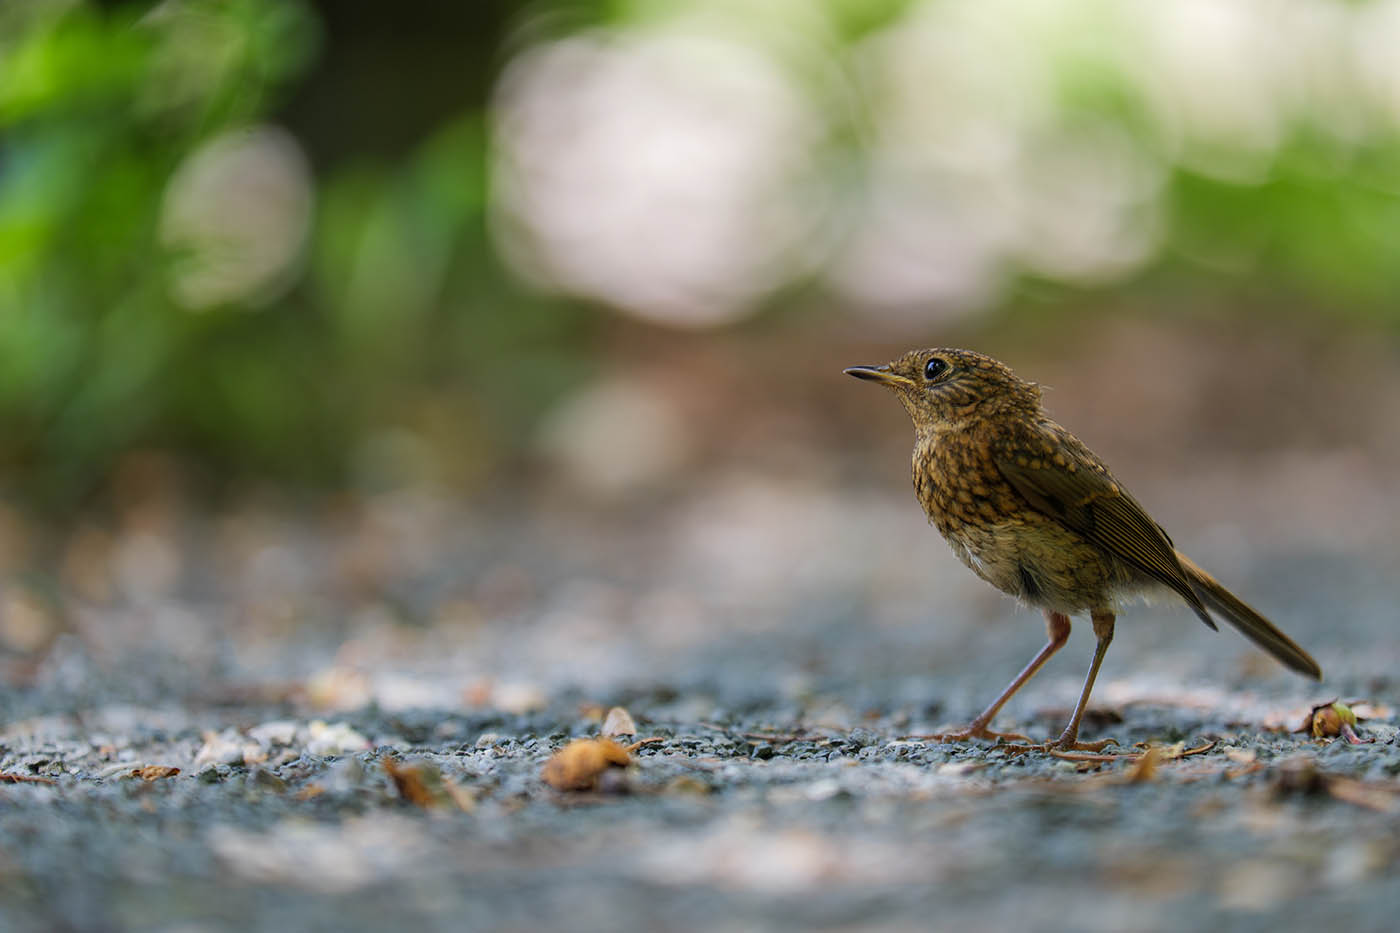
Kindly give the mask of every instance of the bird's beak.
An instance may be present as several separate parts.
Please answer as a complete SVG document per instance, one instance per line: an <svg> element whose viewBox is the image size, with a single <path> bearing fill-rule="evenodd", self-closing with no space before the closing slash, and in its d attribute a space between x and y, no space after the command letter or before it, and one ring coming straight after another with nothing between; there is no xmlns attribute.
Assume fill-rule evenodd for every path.
<svg viewBox="0 0 1400 933"><path fill-rule="evenodd" d="M906 377L895 374L887 364L879 366L853 366L842 371L846 374L864 380L874 381L890 387L908 386L912 384Z"/></svg>

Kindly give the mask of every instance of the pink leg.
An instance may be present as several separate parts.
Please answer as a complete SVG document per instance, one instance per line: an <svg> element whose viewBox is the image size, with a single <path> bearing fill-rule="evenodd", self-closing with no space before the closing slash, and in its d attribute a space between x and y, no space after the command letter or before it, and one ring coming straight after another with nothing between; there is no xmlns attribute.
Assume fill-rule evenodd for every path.
<svg viewBox="0 0 1400 933"><path fill-rule="evenodd" d="M1079 699L1071 719L1055 746L1062 751L1082 750L1098 752L1114 740L1110 739L1092 743L1082 743L1077 740L1080 723L1104 656L1114 634L1115 615L1105 610L1096 610L1091 615L1094 631L1098 640L1094 656Z"/></svg>
<svg viewBox="0 0 1400 933"><path fill-rule="evenodd" d="M1045 614L1047 622L1047 643L995 700L964 729L921 737L950 741L959 741L971 738L992 738L1005 737L1025 740L1025 736L1013 733L997 733L988 729L990 722L1009 699L1027 682L1033 677L1049 658L1059 650L1067 640L1071 630L1071 622L1067 615L1047 610ZM1110 616L1110 638L1112 620Z"/></svg>

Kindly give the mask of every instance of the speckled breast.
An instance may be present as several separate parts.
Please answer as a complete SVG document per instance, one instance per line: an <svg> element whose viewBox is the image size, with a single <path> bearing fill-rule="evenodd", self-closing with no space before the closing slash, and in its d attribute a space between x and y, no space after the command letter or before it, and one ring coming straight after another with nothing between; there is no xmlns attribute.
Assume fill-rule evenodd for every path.
<svg viewBox="0 0 1400 933"><path fill-rule="evenodd" d="M942 443L932 440L916 446L913 459L913 477L916 493L930 519L962 562L991 585L1032 605L1071 613L1115 604L1115 594L1131 582L1133 574L1069 528L1035 509L1004 479L992 461L973 444Z"/></svg>

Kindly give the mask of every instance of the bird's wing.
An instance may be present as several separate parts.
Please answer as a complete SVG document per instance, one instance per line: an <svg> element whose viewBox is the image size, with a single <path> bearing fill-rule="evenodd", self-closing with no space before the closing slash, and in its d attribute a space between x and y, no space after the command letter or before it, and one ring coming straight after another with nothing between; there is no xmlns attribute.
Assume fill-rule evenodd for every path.
<svg viewBox="0 0 1400 933"><path fill-rule="evenodd" d="M993 449L994 463L1010 485L1036 509L1055 519L1094 544L1177 592L1210 628L1216 628L1184 570L1168 535L1156 524L1137 501L1116 483L1104 465L1078 440L1058 426L1047 426L1042 436ZM1063 465L1056 462L1057 452Z"/></svg>

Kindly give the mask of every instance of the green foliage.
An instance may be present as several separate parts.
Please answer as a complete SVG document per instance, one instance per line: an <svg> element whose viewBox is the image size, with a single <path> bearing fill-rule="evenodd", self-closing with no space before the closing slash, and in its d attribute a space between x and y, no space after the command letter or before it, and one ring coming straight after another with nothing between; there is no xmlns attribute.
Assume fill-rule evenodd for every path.
<svg viewBox="0 0 1400 933"><path fill-rule="evenodd" d="M1108 288L1154 289L1178 299L1234 283L1265 305L1275 293L1301 304L1395 320L1400 295L1400 142L1380 104L1340 96L1346 112L1276 94L1277 134L1239 137L1231 121L1192 123L1177 108L1198 99L1138 62L1141 6L1088 2L1053 11L1036 4L915 3L911 0L678 3L649 0L548 0L508 12L492 7L496 30L459 38L481 88L444 88L408 152L368 159L356 145L375 136L385 112L365 109L365 126L318 150L313 115L283 107L310 83L329 82L331 95L374 90L391 108L408 93L391 67L382 87L341 60L332 69L319 22L306 0L194 0L111 9L94 3L21 0L0 6L0 437L0 480L36 500L68 505L102 479L127 449L164 446L212 465L216 474L338 483L368 470L374 483L395 481L382 467L411 448L433 452L417 474L468 485L523 443L537 414L588 373L594 312L576 301L530 294L503 269L488 221L492 206L489 76L529 44L599 29L614 33L727 29L774 65L821 121L807 186L832 202L832 227L858 212L862 178L884 169L901 185L927 171L942 188L944 114L996 142L988 151L1023 155L989 171L1033 170L1027 177L1073 186L1085 173L1033 174L1083 139L1129 150L1151 180L1125 194L1153 220L1149 254L1120 274L1082 276L997 253L994 274L1022 276L1020 294L1044 295L1047 314ZM201 162L259 131L274 156L287 134L267 129L278 118L289 121L288 193L273 192L260 207L279 210L289 258L235 289L219 278L240 254L267 239L256 226L239 243L178 213L182 189L212 215L246 220L240 198L207 201ZM928 127L908 126L883 153L890 86L868 79L895 47L885 40L914 21L940 42L951 28L1007 57L1006 68L988 66L979 52L932 71L938 87L906 87L916 121L922 94L936 101ZM822 290L824 270L846 231L838 228L780 287L779 295ZM998 203L974 205L993 233L1005 227ZM904 61L891 80L918 81L917 58ZM315 153L315 172L301 162L298 145ZM198 274L213 277L204 291L187 286Z"/></svg>
<svg viewBox="0 0 1400 933"><path fill-rule="evenodd" d="M1299 143L1279 154L1265 179L1255 184L1233 183L1184 171L1176 172L1169 190L1171 246L1198 266L1233 277L1273 283L1273 288L1307 304L1358 315L1394 318L1400 297L1400 167L1400 147L1376 147L1352 157L1313 143Z"/></svg>
<svg viewBox="0 0 1400 933"><path fill-rule="evenodd" d="M167 298L158 229L163 194L172 170L198 141L261 113L308 60L315 31L305 10L297 3L243 0L175 6L138 18L130 10L102 13L83 5L36 4L12 10L0 53L0 333L0 425L6 439L0 459L28 491L63 502L104 472L121 449L180 430L172 420L182 402L173 390L185 372L204 366L195 352L216 322L196 319Z"/></svg>
<svg viewBox="0 0 1400 933"><path fill-rule="evenodd" d="M302 284L271 298L257 294L203 308L183 307L171 285L186 257L161 229L174 175L205 142L268 117L314 59L319 39L316 20L304 3L283 0L165 4L142 16L136 8L100 13L94 6L38 4L0 13L0 301L0 469L25 498L61 506L88 491L126 449L146 445L168 446L211 465L221 476L256 472L299 481L342 482L358 448L378 431L406 423L447 437L469 478L489 465L496 449L484 439L558 390L558 379L545 379L544 393L510 392L525 379L506 376L507 404L482 407L477 365L515 351L525 367L576 316L550 311L512 291L491 256L485 230L486 148L480 112L447 124L403 164L351 166L321 180ZM430 397L455 398L436 419L421 416Z"/></svg>

